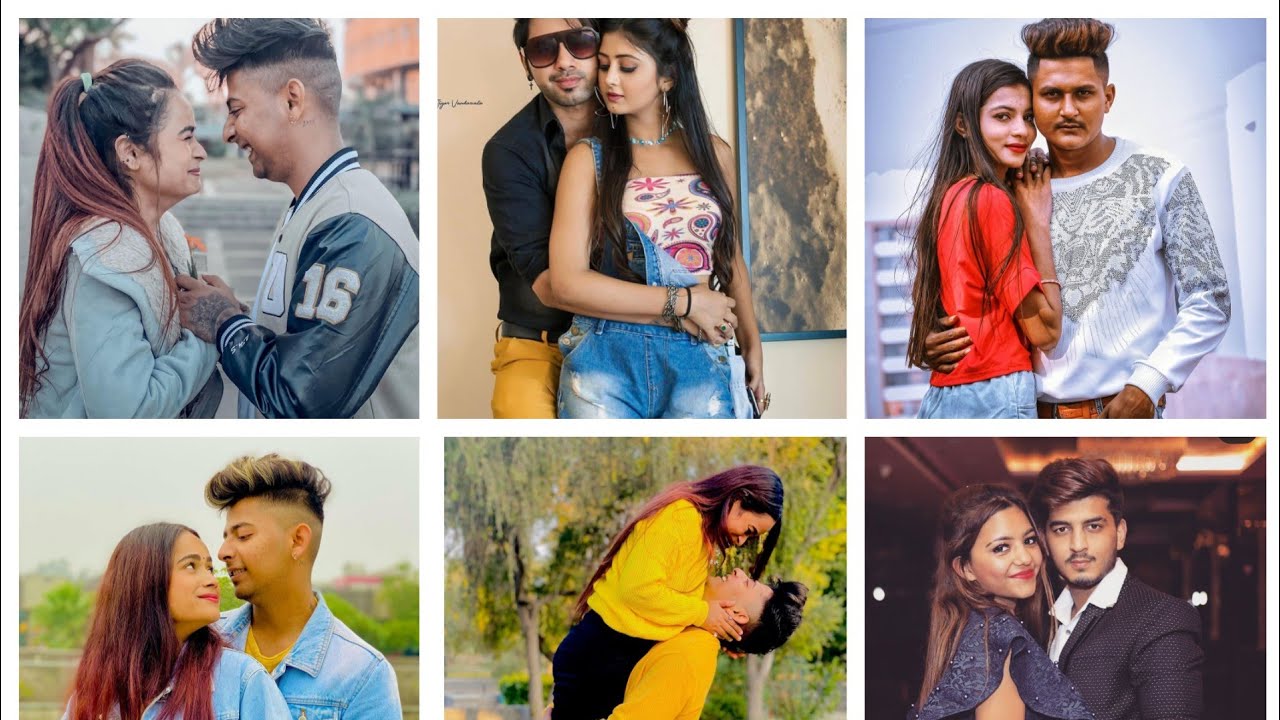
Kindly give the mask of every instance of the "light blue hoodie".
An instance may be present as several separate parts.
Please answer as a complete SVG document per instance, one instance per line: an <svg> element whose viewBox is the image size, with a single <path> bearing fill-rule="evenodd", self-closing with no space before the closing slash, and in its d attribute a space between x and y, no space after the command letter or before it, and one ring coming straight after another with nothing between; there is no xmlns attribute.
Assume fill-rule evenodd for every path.
<svg viewBox="0 0 1280 720"><path fill-rule="evenodd" d="M180 327L176 314L168 316L165 271L187 274L192 263L190 250L178 220L166 212L160 223L160 236L168 257L148 268L153 254L144 237L134 229L100 219L88 221L68 252L62 299L41 340L49 364L26 412L32 418L136 418L213 417L221 396L221 379L216 370L217 350ZM32 258L32 262L49 262L47 258Z"/></svg>

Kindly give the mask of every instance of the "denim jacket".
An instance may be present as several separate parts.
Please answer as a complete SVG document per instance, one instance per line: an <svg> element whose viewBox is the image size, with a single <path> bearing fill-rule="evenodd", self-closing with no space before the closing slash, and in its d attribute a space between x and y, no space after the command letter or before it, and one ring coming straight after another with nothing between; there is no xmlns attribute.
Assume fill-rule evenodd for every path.
<svg viewBox="0 0 1280 720"><path fill-rule="evenodd" d="M259 663L242 653L224 647L213 671L213 688L212 707L215 720L292 720L289 709L280 693ZM141 720L156 720L173 688L169 685L144 710ZM71 708L68 707L61 720L69 720ZM113 712L110 720L118 720L119 712Z"/></svg>
<svg viewBox="0 0 1280 720"><path fill-rule="evenodd" d="M29 405L28 416L39 418L136 418L213 417L221 397L221 377L216 371L217 350L180 327L176 315L168 317L165 262L175 273L188 273L192 258L180 223L168 212L160 219L160 239L168 257L153 264L153 252L144 237L134 229L98 219L86 222L86 230L73 241L67 254L64 284L59 305L40 341L49 364ZM30 262L51 262L51 258L32 258Z"/></svg>
<svg viewBox="0 0 1280 720"><path fill-rule="evenodd" d="M383 655L363 640L332 614L321 594L317 593L317 606L290 651L271 674L296 720L402 720L399 693L393 668ZM252 605L246 604L225 614L217 627L233 648L245 648L252 617Z"/></svg>

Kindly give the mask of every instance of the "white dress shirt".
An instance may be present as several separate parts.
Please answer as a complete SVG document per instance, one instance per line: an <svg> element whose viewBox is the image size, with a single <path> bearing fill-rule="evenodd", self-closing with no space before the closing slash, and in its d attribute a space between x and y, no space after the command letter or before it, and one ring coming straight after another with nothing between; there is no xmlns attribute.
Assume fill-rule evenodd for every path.
<svg viewBox="0 0 1280 720"><path fill-rule="evenodd" d="M1050 645L1050 657L1056 664L1062 651L1075 629L1077 622L1087 606L1093 605L1101 609L1108 609L1115 605L1127 575L1127 567L1121 558L1117 558L1115 565L1097 585L1080 611L1072 615L1074 602L1069 589L1065 587L1055 602L1053 613L1059 625Z"/></svg>

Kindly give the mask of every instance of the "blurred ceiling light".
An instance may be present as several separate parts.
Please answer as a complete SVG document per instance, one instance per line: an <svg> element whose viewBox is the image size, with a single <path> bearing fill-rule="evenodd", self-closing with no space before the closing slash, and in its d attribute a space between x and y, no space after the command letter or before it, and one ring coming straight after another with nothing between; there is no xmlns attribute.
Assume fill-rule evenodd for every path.
<svg viewBox="0 0 1280 720"><path fill-rule="evenodd" d="M1220 438L1155 437L1133 438L1107 438L1086 437L1075 439L1064 439L1050 444L1042 439L997 438L995 442L1009 473L1015 476L1034 476L1048 463L1059 459L1079 457L1099 457L1108 459L1124 482L1146 482L1172 479L1180 473L1204 473L1239 474L1252 465L1265 451L1265 438L1257 437L1246 441L1224 442Z"/></svg>
<svg viewBox="0 0 1280 720"><path fill-rule="evenodd" d="M1244 470L1254 459L1244 454L1232 454L1198 455L1186 455L1178 460L1176 467L1179 472L1201 472L1238 473Z"/></svg>

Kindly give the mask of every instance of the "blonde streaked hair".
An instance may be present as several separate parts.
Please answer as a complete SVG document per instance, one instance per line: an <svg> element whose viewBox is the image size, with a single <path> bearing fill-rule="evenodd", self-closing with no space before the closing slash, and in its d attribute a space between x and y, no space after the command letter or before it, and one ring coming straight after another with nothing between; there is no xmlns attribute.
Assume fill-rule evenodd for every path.
<svg viewBox="0 0 1280 720"><path fill-rule="evenodd" d="M227 510L242 500L253 497L261 497L271 502L296 506L305 509L323 523L324 517L324 504L331 490L331 484L322 471L308 463L271 453L260 457L243 456L234 460L212 477L206 485L205 494L207 504L219 510Z"/></svg>

